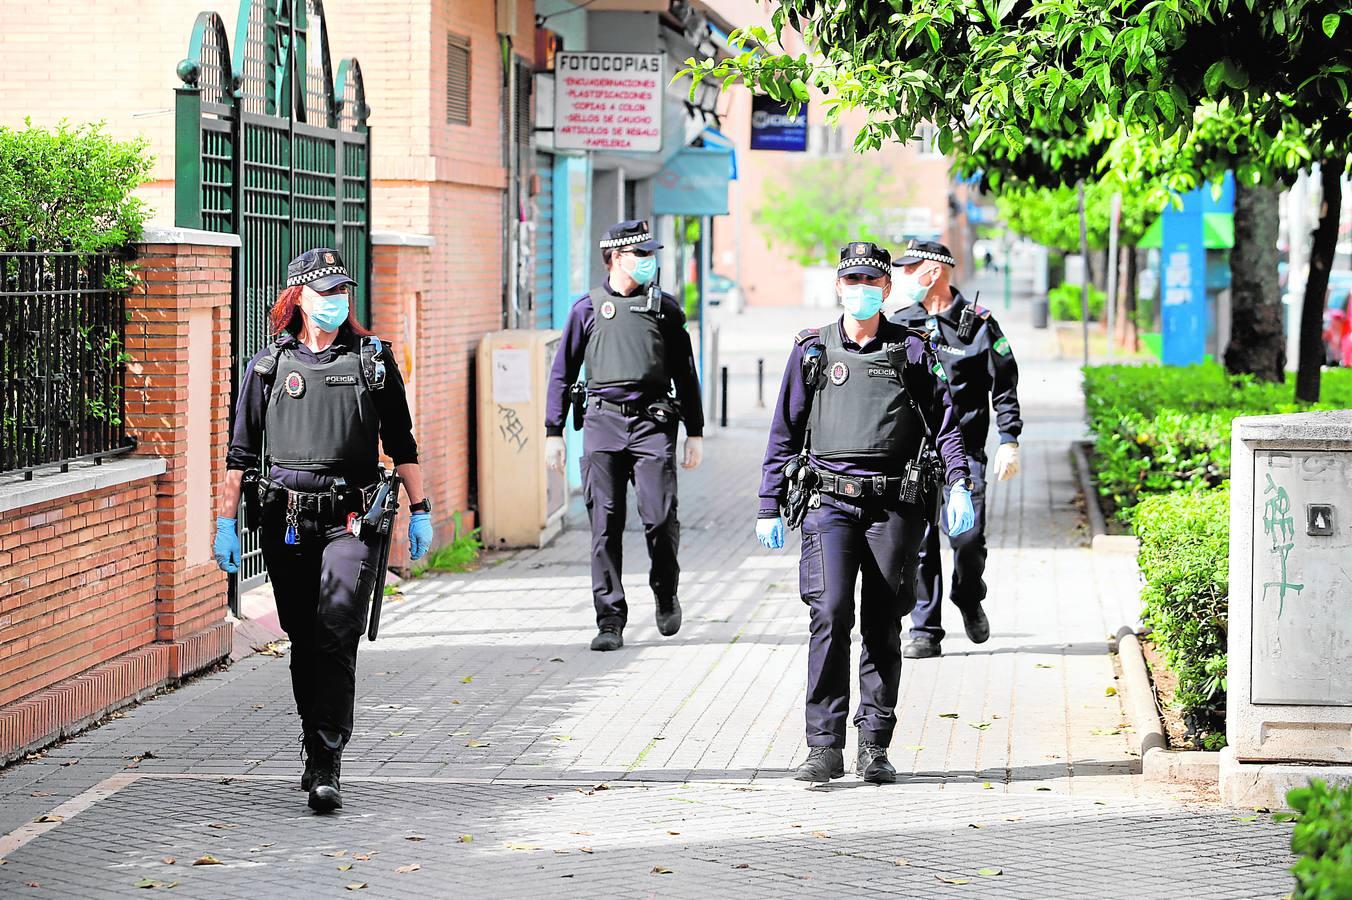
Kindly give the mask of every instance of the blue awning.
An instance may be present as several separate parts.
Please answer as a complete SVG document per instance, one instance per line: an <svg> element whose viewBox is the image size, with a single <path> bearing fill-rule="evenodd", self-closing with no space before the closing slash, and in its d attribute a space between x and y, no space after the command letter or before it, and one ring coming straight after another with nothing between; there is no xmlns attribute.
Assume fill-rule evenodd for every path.
<svg viewBox="0 0 1352 900"><path fill-rule="evenodd" d="M714 216L728 214L728 185L731 179L733 154L731 148L706 146L702 147L684 147L672 156L654 179L653 212L658 215Z"/></svg>
<svg viewBox="0 0 1352 900"><path fill-rule="evenodd" d="M731 153L730 161L731 165L730 180L738 180L738 170L735 146L731 139L713 127L706 127L701 135L706 145L727 149Z"/></svg>

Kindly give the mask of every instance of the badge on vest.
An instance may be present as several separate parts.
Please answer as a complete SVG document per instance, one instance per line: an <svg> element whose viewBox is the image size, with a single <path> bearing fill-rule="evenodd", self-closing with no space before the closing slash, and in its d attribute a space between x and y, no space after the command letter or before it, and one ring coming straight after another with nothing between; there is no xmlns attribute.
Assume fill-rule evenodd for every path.
<svg viewBox="0 0 1352 900"><path fill-rule="evenodd" d="M606 300L601 307L600 312L603 317L607 319L613 319L616 313L616 306L612 301Z"/></svg>
<svg viewBox="0 0 1352 900"><path fill-rule="evenodd" d="M838 386L844 384L847 380L849 376L849 369L846 363L838 361L832 365L829 371L829 377L832 383Z"/></svg>
<svg viewBox="0 0 1352 900"><path fill-rule="evenodd" d="M354 374L349 374L345 375L329 375L325 376L325 385L358 385L358 377Z"/></svg>
<svg viewBox="0 0 1352 900"><path fill-rule="evenodd" d="M287 394L294 398L299 398L304 394L306 386L305 381L301 373L297 371L291 371L286 377L284 384L284 388Z"/></svg>

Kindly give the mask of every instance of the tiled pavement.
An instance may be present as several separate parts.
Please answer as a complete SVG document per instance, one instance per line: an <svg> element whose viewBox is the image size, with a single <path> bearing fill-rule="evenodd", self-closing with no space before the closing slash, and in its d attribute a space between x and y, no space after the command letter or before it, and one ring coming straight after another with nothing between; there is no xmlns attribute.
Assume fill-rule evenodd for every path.
<svg viewBox="0 0 1352 900"><path fill-rule="evenodd" d="M758 548L751 529L765 414L754 406L755 359L764 357L772 397L790 335L822 312L749 313L723 333L722 352L733 376L732 427L710 434L705 467L682 478L684 628L676 638L660 639L651 620L641 533L634 518L626 544L633 615L623 652L593 654L585 532L572 529L545 550L495 555L477 573L421 580L388 607L382 639L361 649L358 729L344 761L346 810L329 818L311 816L297 787L297 733L285 660L259 655L163 695L0 776L0 896L101 896L138 892L143 878L187 896L248 897L361 893L416 896L851 895L1037 897L1277 897L1289 889L1288 829L1261 816L1148 792L1141 786L1116 697L1107 637L1134 615L1134 572L1127 561L1096 558L1082 547L1066 445L1080 431L1075 366L1040 358L1045 338L1023 326L1016 306L1007 328L1024 364L1025 473L991 490L991 642L977 647L951 633L944 658L906 665L894 755L903 783L885 790L861 785L852 775L826 789L808 789L786 778L801 756L806 615L796 595L796 545L777 555ZM223 865L190 866L208 852Z"/></svg>

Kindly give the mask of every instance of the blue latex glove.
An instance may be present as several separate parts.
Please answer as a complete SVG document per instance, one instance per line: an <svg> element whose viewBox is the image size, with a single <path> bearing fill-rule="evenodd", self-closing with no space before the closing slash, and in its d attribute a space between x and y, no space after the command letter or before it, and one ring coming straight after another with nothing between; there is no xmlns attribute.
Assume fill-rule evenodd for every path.
<svg viewBox="0 0 1352 900"><path fill-rule="evenodd" d="M237 530L237 522L235 518L221 517L216 518L216 532L213 543L213 554L216 562L220 569L231 574L237 573L240 565L242 552L241 542Z"/></svg>
<svg viewBox="0 0 1352 900"><path fill-rule="evenodd" d="M767 549L776 550L783 548L785 540L785 528L782 516L773 518L763 518L757 520L756 531L759 542Z"/></svg>
<svg viewBox="0 0 1352 900"><path fill-rule="evenodd" d="M950 490L950 494L947 509L947 516L948 532L950 537L956 537L972 529L975 523L975 515L970 494L966 487L960 486L953 486Z"/></svg>
<svg viewBox="0 0 1352 900"><path fill-rule="evenodd" d="M412 513L409 524L409 532L410 556L412 560L418 560L427 553L430 548L433 537L433 530L429 513L423 512Z"/></svg>

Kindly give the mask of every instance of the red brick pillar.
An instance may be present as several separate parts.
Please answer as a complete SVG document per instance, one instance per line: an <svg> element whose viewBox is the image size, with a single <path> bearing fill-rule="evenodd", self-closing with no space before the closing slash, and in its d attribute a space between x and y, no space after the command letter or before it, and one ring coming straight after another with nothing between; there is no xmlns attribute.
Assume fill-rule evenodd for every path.
<svg viewBox="0 0 1352 900"><path fill-rule="evenodd" d="M216 501L223 472L229 419L231 330L231 257L239 242L237 236L184 229L149 230L140 249L139 272L143 284L130 296L126 346L133 359L127 378L127 430L139 439L138 453L163 458L167 469L157 482L156 641L169 644L171 679L197 671L230 654L233 628L227 620L227 582L210 554Z"/></svg>
<svg viewBox="0 0 1352 900"><path fill-rule="evenodd" d="M373 232L372 237L373 271L371 323L375 334L391 343L397 365L406 382L415 435L424 451L425 421L442 415L439 405L446 395L437 391L446 388L432 373L421 371L419 347L419 310L430 284L432 236L389 232ZM428 454L421 452L425 488L433 503L433 521L437 546L451 540L453 507L447 481L435 467L427 465ZM407 498L402 502L390 556L390 566L406 567L410 564L407 537ZM386 456L383 460L387 466L392 463Z"/></svg>

